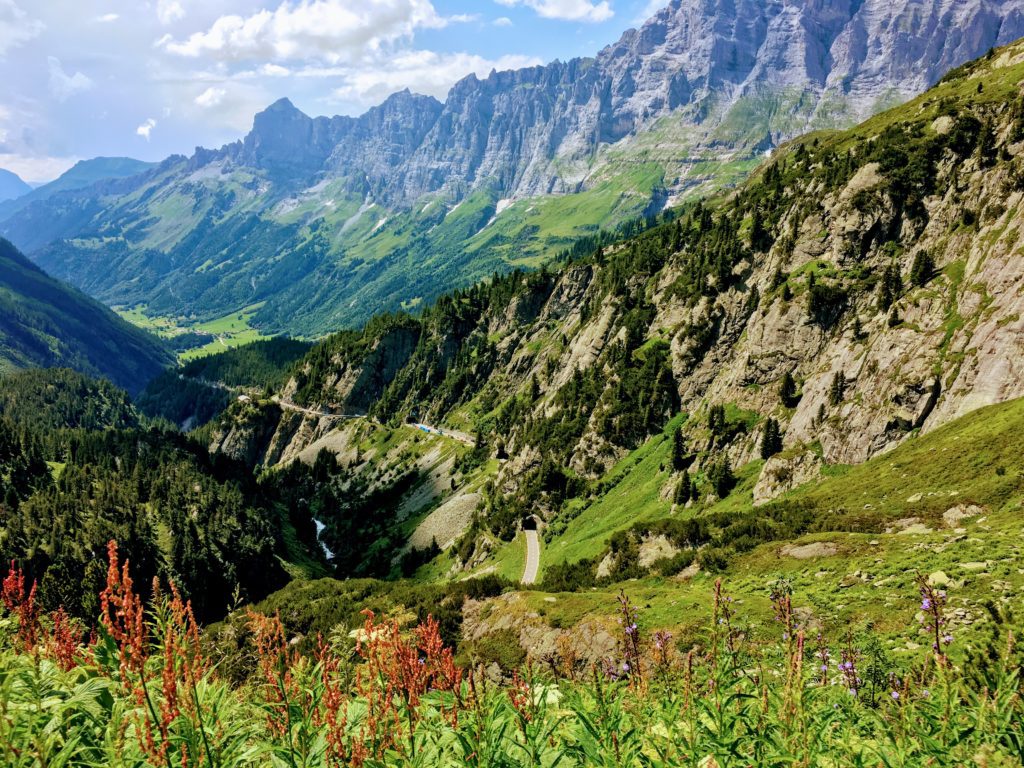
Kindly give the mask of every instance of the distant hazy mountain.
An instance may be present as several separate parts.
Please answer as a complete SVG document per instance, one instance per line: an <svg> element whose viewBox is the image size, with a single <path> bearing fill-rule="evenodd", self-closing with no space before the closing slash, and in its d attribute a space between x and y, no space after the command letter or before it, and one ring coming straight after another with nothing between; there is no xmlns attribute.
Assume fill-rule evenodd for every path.
<svg viewBox="0 0 1024 768"><path fill-rule="evenodd" d="M7 241L0 239L0 370L36 367L69 367L92 376L103 376L131 392L136 392L174 361L173 357L158 338L129 324L94 300L48 276L32 264Z"/></svg>
<svg viewBox="0 0 1024 768"><path fill-rule="evenodd" d="M250 135L219 150L198 150L192 158L173 157L144 175L63 193L27 207L0 225L0 230L48 270L107 302L146 303L152 312L212 317L259 304L255 322L267 330L311 334L358 322L379 311L419 306L445 291L515 265L535 266L579 237L745 177L772 147L809 129L843 127L921 91L951 68L1024 34L1024 0L675 0L641 27L591 58L461 80L443 102L403 91L360 117L309 118L284 99L256 116Z"/></svg>
<svg viewBox="0 0 1024 768"><path fill-rule="evenodd" d="M22 180L19 176L12 172L0 168L0 202L17 198L32 191L32 187Z"/></svg>
<svg viewBox="0 0 1024 768"><path fill-rule="evenodd" d="M129 158L109 158L101 157L79 162L55 180L34 189L23 182L25 188L19 194L3 197L3 174L0 170L0 201L8 201L0 206L0 221L34 202L45 200L58 193L88 187L100 181L130 177L155 167L156 163L149 163Z"/></svg>

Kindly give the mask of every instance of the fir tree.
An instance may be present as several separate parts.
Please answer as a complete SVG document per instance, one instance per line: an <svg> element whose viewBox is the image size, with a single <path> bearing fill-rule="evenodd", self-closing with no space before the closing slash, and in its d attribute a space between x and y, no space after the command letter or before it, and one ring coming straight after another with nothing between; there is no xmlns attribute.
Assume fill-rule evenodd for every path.
<svg viewBox="0 0 1024 768"><path fill-rule="evenodd" d="M767 459L778 453L782 450L782 436L778 422L774 419L768 419L765 425L760 448L761 459Z"/></svg>
<svg viewBox="0 0 1024 768"><path fill-rule="evenodd" d="M845 397L847 382L843 371L839 371L834 375L829 392L829 401L832 406L837 406L842 403Z"/></svg>
<svg viewBox="0 0 1024 768"><path fill-rule="evenodd" d="M784 407L790 408L795 406L799 401L797 394L797 389L795 380L790 372L786 371L783 376L779 388L779 392L780 400Z"/></svg>
<svg viewBox="0 0 1024 768"><path fill-rule="evenodd" d="M918 252L915 256L910 275L910 280L913 285L919 286L923 286L933 277L935 270L935 264L934 259L928 250Z"/></svg>
<svg viewBox="0 0 1024 768"><path fill-rule="evenodd" d="M673 434L672 457L672 467L675 472L683 471L687 468L686 455L686 449L684 436L681 427L676 429Z"/></svg>

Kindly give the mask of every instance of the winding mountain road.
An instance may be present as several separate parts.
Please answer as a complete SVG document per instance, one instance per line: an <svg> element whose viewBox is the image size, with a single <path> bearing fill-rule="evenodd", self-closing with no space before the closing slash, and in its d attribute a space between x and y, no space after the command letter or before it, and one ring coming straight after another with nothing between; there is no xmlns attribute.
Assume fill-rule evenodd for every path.
<svg viewBox="0 0 1024 768"><path fill-rule="evenodd" d="M298 405L290 401L284 400L275 394L271 399L280 407L285 410L299 413L316 418L322 418L344 420L360 418L366 418L366 413L339 414L322 410L306 408Z"/></svg>
<svg viewBox="0 0 1024 768"><path fill-rule="evenodd" d="M282 399L276 395L271 400L284 410L295 412L315 418L322 418L338 420L347 420L363 418L368 418L367 414L362 412L356 413L336 413L320 409L313 409L300 406L290 401ZM450 439L471 447L475 446L476 442L471 435L454 430L418 423L405 423L404 426L426 433Z"/></svg>

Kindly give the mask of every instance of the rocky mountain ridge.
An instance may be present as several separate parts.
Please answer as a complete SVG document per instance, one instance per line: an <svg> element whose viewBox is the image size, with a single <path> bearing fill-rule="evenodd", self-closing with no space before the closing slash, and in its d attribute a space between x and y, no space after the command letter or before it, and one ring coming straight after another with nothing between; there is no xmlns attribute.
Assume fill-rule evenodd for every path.
<svg viewBox="0 0 1024 768"><path fill-rule="evenodd" d="M446 290L516 266L537 266L581 235L655 212L671 202L740 181L770 148L807 130L849 125L928 86L949 68L1024 34L1024 0L928 0L816 2L675 0L646 23L594 57L461 80L444 102L399 92L361 117L308 118L285 99L258 115L247 138L218 150L198 150L192 158L174 158L126 183L106 183L27 206L0 225L0 230L46 269L111 304L146 305L150 313L211 319L255 305L254 322L262 329L314 335L364 321L373 314L431 302Z"/></svg>
<svg viewBox="0 0 1024 768"><path fill-rule="evenodd" d="M428 194L440 193L455 203L480 184L493 181L502 197L513 199L574 192L587 185L591 162L600 146L615 144L644 131L664 117L678 113L710 142L738 151L764 150L815 127L829 127L860 122L883 106L908 99L935 83L947 70L1024 35L1024 2L987 0L914 2L815 2L674 0L638 29L629 31L594 57L493 74L481 80L472 74L454 86L444 103L403 91L359 118L307 118L285 98L257 116L252 133L225 152L242 164L273 168L283 164L306 174L348 175L360 192L391 207L405 208ZM737 110L762 97L777 101L780 115L762 115L730 137Z"/></svg>

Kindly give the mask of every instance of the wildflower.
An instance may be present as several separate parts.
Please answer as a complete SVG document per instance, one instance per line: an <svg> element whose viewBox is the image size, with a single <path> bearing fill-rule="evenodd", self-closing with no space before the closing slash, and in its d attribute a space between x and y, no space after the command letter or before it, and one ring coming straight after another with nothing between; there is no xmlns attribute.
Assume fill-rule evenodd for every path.
<svg viewBox="0 0 1024 768"><path fill-rule="evenodd" d="M898 691L891 691L891 696L894 701L898 701L900 697L900 695Z"/></svg>

